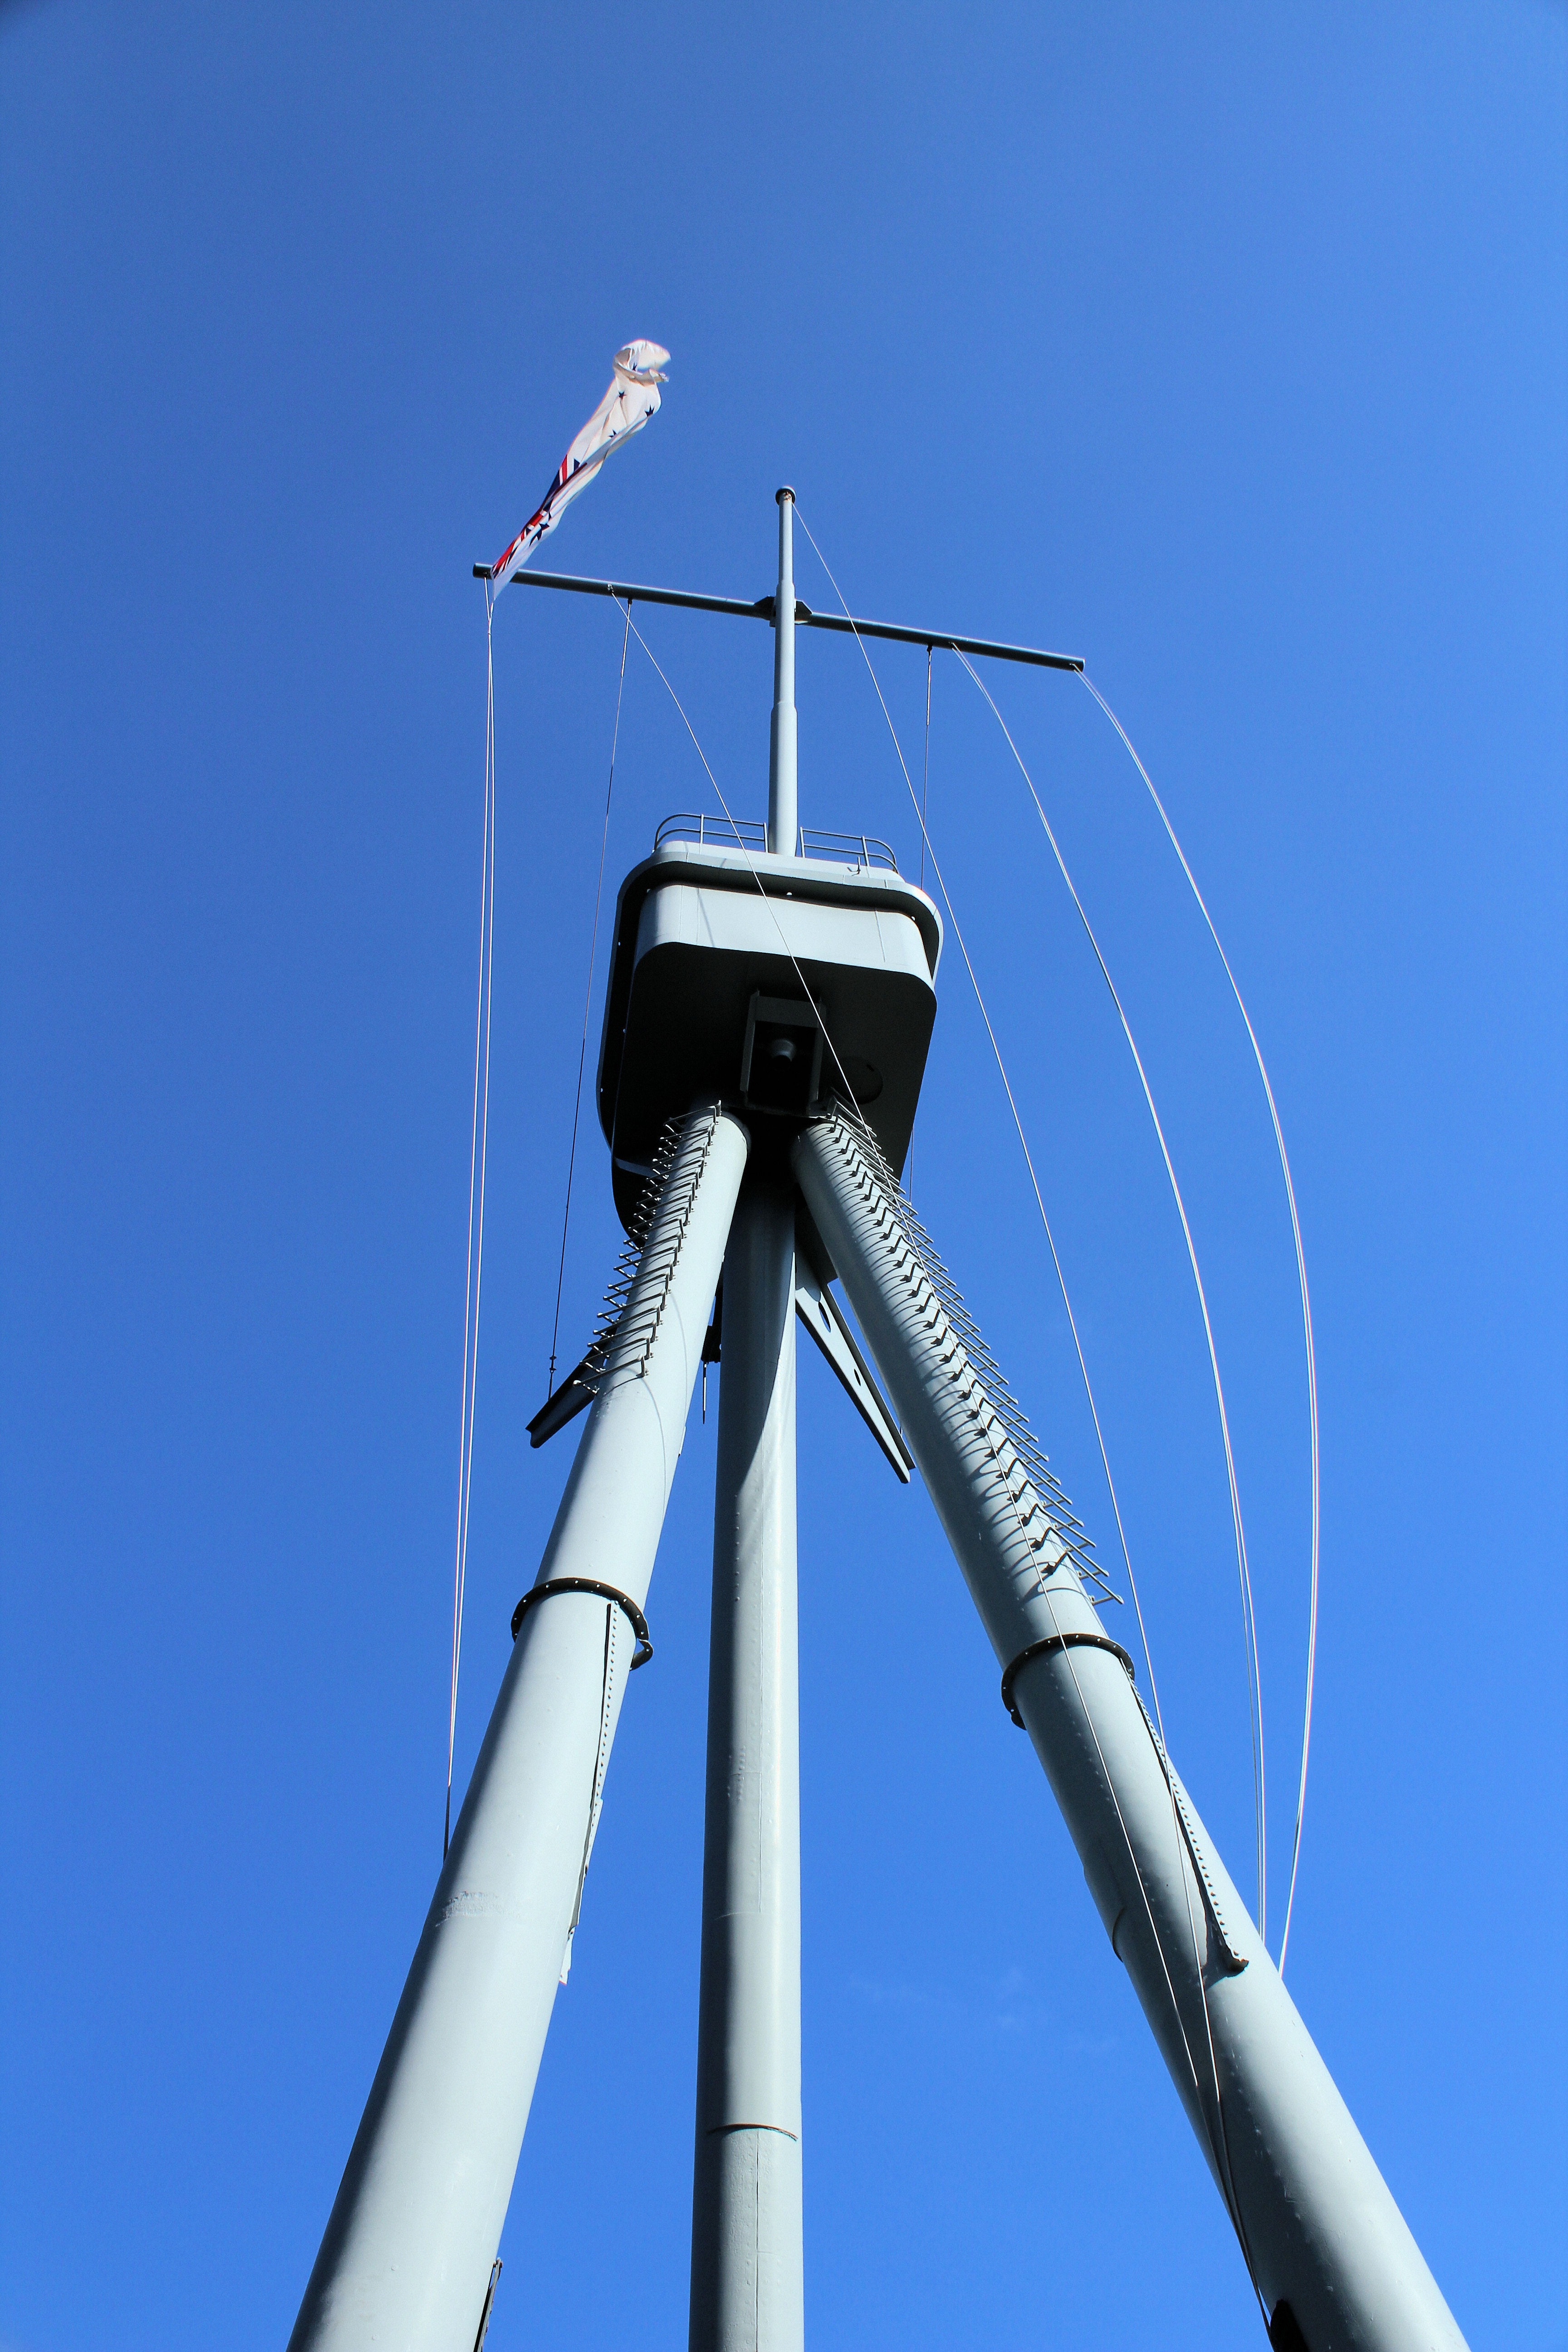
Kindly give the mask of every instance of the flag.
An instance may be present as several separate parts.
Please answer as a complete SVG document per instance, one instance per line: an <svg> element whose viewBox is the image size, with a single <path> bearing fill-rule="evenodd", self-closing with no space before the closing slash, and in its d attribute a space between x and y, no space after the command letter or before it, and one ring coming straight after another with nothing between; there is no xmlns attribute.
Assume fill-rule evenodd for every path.
<svg viewBox="0 0 1568 2352"><path fill-rule="evenodd" d="M613 380L595 411L573 441L539 509L493 566L491 578L494 593L508 583L579 492L592 480L613 449L640 429L660 407L659 384L667 380L661 371L670 353L656 343L642 339L627 344L615 354Z"/></svg>

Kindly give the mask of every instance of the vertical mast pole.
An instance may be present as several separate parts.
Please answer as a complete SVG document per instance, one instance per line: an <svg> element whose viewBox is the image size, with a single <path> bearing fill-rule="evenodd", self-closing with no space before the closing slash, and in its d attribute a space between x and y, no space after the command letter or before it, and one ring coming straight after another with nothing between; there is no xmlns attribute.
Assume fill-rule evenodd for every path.
<svg viewBox="0 0 1568 2352"><path fill-rule="evenodd" d="M742 1190L726 1252L711 1622L689 2341L691 2352L801 2352L804 2342L801 2120L799 1787L796 1581L795 1211L794 1185L761 1175Z"/></svg>
<svg viewBox="0 0 1568 2352"><path fill-rule="evenodd" d="M757 1170L738 1202L725 1254L710 1642L689 2329L690 2352L804 2352L801 2118L799 1769L795 1424L795 1187L786 1169ZM781 488L768 839L771 853L794 857L797 841L792 489Z"/></svg>
<svg viewBox="0 0 1568 2352"><path fill-rule="evenodd" d="M774 607L775 651L775 695L772 717L768 848L773 855L795 856L798 837L795 699L795 600L793 575L793 489L784 486L776 494L779 509L779 575Z"/></svg>

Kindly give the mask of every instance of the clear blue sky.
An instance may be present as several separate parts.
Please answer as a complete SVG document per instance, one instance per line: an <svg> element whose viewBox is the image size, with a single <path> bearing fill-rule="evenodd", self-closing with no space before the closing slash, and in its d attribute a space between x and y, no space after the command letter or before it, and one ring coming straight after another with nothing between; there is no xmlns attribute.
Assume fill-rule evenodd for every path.
<svg viewBox="0 0 1568 2352"><path fill-rule="evenodd" d="M562 566L756 595L770 585L774 488L789 481L859 610L1085 653L1165 793L1270 1055L1315 1281L1323 1411L1324 1580L1317 1744L1290 1982L1474 2347L1563 2347L1565 13L1516 5L3 8L5 2352L279 2345L288 2333L440 1859L484 692L481 593L468 576L508 541L636 335L673 353L664 411L551 543ZM918 1486L900 1491L816 1361L802 1363L807 2296L815 2347L1247 2346L1260 2339L1235 2243ZM1147 1596L1175 1756L1240 1880L1252 1835L1241 1643L1218 1439L1177 1226L1124 1050L996 728L951 661L937 665L931 818L1046 1175ZM633 1689L503 2247L494 2349L684 2346L713 1415L693 1422L650 1603L658 1656ZM617 645L608 608L512 590L497 613L496 1108L459 1775L466 1774L572 1441L529 1452L542 1396ZM1265 1114L1222 976L1110 730L1071 680L1000 671L994 682L1071 858L1167 1110L1211 1286L1259 1591L1277 1887L1283 1881L1306 1631L1306 1417L1288 1229ZM1110 1516L1026 1178L956 957L944 967L916 1182L930 1221L1107 1550ZM903 784L854 646L808 638L799 656L806 821L886 834L918 865ZM764 798L771 640L738 623L647 622L732 805ZM610 852L618 876L665 814L713 797L634 644ZM575 1347L614 1254L605 1165L591 1129L566 1276L563 1346ZM879 667L911 759L922 752L923 656Z"/></svg>

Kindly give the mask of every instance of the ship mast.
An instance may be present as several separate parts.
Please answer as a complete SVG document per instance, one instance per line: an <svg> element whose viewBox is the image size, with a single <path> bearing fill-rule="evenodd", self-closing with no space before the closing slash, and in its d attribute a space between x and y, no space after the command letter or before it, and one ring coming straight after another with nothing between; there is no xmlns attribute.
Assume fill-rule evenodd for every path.
<svg viewBox="0 0 1568 2352"><path fill-rule="evenodd" d="M477 2352L489 2322L501 2232L557 1986L565 1981L616 1727L631 1675L653 1654L646 1611L656 1553L700 1362L720 1357L690 2315L691 2352L802 2352L804 2342L795 1376L797 1323L810 1331L900 1479L917 1464L997 1658L1003 1702L1037 1750L1117 1958L1128 1972L1233 2223L1274 2345L1284 2352L1464 2352L1459 2332L1142 1705L1129 1656L1103 1633L1085 1583L1079 1526L900 1184L934 1019L941 918L877 844L799 832L794 658L796 622L1070 670L1073 657L808 612L794 594L792 491L780 490L776 593L754 603L522 571L524 583L771 620L775 646L767 828L673 819L620 890L597 1087L616 1201L629 1233L626 1277L598 1339L530 1427L540 1445L581 1411L587 1418L539 1573L513 1613L514 1647L292 2336L294 2352ZM867 1670L898 1676L897 1625ZM837 1303L837 1281L853 1307L876 1373Z"/></svg>

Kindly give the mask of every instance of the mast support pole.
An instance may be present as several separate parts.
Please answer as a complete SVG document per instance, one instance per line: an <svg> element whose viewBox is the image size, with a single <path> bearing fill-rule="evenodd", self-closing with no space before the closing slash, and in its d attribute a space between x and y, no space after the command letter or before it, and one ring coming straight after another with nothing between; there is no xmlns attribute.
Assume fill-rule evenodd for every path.
<svg viewBox="0 0 1568 2352"><path fill-rule="evenodd" d="M1127 1969L1236 2229L1276 2345L1382 2352L1465 2352L1462 2335L1139 1700L1125 1655L1101 1633L1064 1534L987 1391L985 1371L969 1360L875 1142L837 1112L804 1129L792 1158L807 1207L837 1270L992 1643L1015 1717L1027 1730L1062 1811L1115 1952Z"/></svg>
<svg viewBox="0 0 1568 2352"><path fill-rule="evenodd" d="M795 1192L792 1183L750 1177L739 1201L726 1253L715 1508L689 2334L690 2352L803 2352L804 2325L801 2117L799 1760L796 1561Z"/></svg>
<svg viewBox="0 0 1568 2352"><path fill-rule="evenodd" d="M709 1103L685 1119L535 1584L543 1604L521 1611L513 1650L290 2341L290 2352L449 2352L474 2343L482 2317L558 1982L564 1981L614 1738L716 1286L751 1139L740 1121Z"/></svg>

